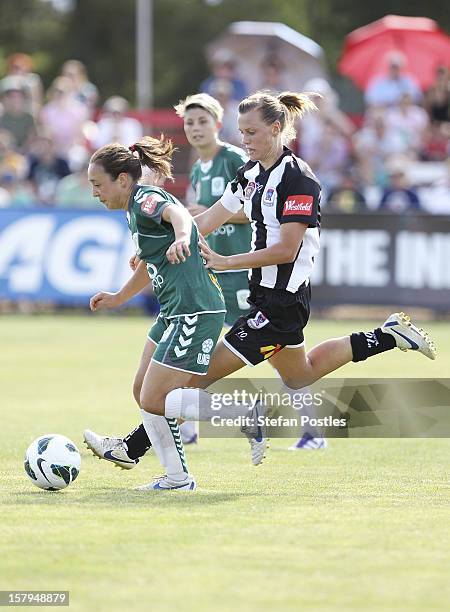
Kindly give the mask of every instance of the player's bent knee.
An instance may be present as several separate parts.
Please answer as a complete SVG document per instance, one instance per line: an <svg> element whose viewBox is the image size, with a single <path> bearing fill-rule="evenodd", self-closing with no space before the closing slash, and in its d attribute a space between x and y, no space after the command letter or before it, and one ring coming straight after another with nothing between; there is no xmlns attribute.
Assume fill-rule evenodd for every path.
<svg viewBox="0 0 450 612"><path fill-rule="evenodd" d="M165 396L158 396L155 394L147 394L143 395L141 394L139 402L140 408L146 412L159 415L164 415L165 401Z"/></svg>

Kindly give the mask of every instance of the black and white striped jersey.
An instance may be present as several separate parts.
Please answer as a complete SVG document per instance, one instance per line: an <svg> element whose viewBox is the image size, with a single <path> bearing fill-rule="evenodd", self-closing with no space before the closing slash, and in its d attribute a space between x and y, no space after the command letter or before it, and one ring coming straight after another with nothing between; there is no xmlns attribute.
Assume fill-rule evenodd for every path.
<svg viewBox="0 0 450 612"><path fill-rule="evenodd" d="M264 170L259 162L249 161L239 169L235 179L229 183L221 199L223 206L233 213L238 212L242 207L252 226L252 251L260 250L280 242L281 225L285 223L298 222L309 225L294 262L251 269L249 273L250 281L263 287L286 290L295 294L302 284L308 283L313 264L313 260L319 249L320 217L320 184L306 162L295 156L289 149L284 148L283 154L270 169Z"/></svg>

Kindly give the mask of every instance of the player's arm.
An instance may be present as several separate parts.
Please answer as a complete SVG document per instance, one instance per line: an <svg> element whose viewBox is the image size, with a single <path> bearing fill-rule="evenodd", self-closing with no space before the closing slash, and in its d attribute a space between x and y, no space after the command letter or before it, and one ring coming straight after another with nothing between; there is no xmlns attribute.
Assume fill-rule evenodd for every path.
<svg viewBox="0 0 450 612"><path fill-rule="evenodd" d="M128 301L146 287L150 280L147 271L145 261L140 261L133 275L118 292L113 293L109 292L100 292L94 295L90 300L90 307L92 311L98 311L96 310L117 308Z"/></svg>
<svg viewBox="0 0 450 612"><path fill-rule="evenodd" d="M202 235L205 236L209 234L216 229L231 219L233 212L224 207L220 199L215 204L199 215L195 216L195 220L199 230Z"/></svg>
<svg viewBox="0 0 450 612"><path fill-rule="evenodd" d="M226 256L219 255L210 249L206 242L201 242L201 254L207 262L207 267L212 268L218 271L227 270L235 270L253 268L288 263L295 261L308 225L301 223L291 223L281 226L280 233L280 241L268 247L252 252Z"/></svg>
<svg viewBox="0 0 450 612"><path fill-rule="evenodd" d="M166 251L166 256L170 263L174 264L178 264L185 261L187 256L191 255L189 246L191 238L192 226L192 218L188 211L184 207L175 205L169 205L162 211L162 219L172 225L175 233L175 240Z"/></svg>

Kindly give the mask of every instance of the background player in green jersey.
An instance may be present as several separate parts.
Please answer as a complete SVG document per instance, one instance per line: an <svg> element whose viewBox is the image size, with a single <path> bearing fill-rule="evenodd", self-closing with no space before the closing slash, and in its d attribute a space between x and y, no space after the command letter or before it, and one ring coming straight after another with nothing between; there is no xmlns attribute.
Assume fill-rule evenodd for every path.
<svg viewBox="0 0 450 612"><path fill-rule="evenodd" d="M193 165L190 175L190 188L187 195L187 209L194 216L203 212L213 205L223 193L227 184L235 177L237 169L246 163L247 157L243 150L231 144L221 141L219 137L224 110L219 101L206 93L199 93L187 97L175 107L177 114L183 119L186 138L199 157ZM208 243L214 251L227 256L249 250L251 242L251 227L246 216L242 213L237 213L225 224L213 231L207 238ZM250 307L247 301L249 295L248 282L248 271L223 271L217 275L224 297L227 311L225 317L226 324L230 326L241 316L247 313ZM180 426L183 442L187 444L198 441L195 422L186 421Z"/></svg>
<svg viewBox="0 0 450 612"><path fill-rule="evenodd" d="M219 135L223 113L223 109L219 101L207 94L202 93L189 96L175 107L177 114L184 119L184 128L187 139L200 158L194 163L190 175L192 189L188 209L194 217L210 207L223 195L226 186L236 175L237 169L245 164L248 158L242 149L220 140ZM208 243L214 251L226 256L248 251L251 243L251 227L246 216L242 212L232 216L230 220L212 232L207 238ZM246 300L249 294L247 271L221 271L217 276L223 292L227 310L225 321L230 326L241 316L247 313L250 307Z"/></svg>
<svg viewBox="0 0 450 612"><path fill-rule="evenodd" d="M192 490L197 486L188 471L177 421L151 413L153 406L163 404L167 393L178 387L187 385L193 374L205 375L208 369L210 355L219 337L224 321L225 305L220 287L214 275L205 268L198 249L198 231L189 214L179 201L160 187L139 185L143 166L147 166L154 174L156 182L163 178L171 178L171 159L173 148L170 141L146 137L129 148L118 144L106 145L95 152L90 161L88 172L94 195L110 210L122 209L126 211L128 223L140 261L132 278L117 293L99 292L91 298L90 305L93 311L121 306L149 283L149 276L161 308L160 314L148 337L133 387L134 396L141 409L145 430L167 474L144 488L159 490L165 489ZM122 460L122 467L127 467L127 456L117 456L118 450L109 438L109 448L102 448L102 454ZM98 452L90 443L90 433L87 429L84 439L93 451Z"/></svg>

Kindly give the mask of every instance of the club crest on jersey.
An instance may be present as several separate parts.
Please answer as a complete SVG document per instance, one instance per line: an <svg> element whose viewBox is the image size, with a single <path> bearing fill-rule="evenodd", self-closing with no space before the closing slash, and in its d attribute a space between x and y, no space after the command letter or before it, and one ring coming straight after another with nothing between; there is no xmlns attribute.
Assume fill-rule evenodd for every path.
<svg viewBox="0 0 450 612"><path fill-rule="evenodd" d="M158 201L154 196L150 195L148 195L142 203L141 206L141 211L146 214L151 216L154 212L158 203Z"/></svg>
<svg viewBox="0 0 450 612"><path fill-rule="evenodd" d="M213 177L211 181L211 195L214 196L219 196L223 195L225 188L225 181L224 177L220 176L216 176L218 177Z"/></svg>
<svg viewBox="0 0 450 612"><path fill-rule="evenodd" d="M267 206L273 206L274 202L275 190L274 188L268 188L265 193L263 200L263 204Z"/></svg>
<svg viewBox="0 0 450 612"><path fill-rule="evenodd" d="M256 184L254 181L250 181L247 185L244 192L244 199L249 200L251 199L256 190Z"/></svg>
<svg viewBox="0 0 450 612"><path fill-rule="evenodd" d="M247 320L247 324L250 328L255 330L260 329L267 325L270 322L268 318L260 311L258 311L256 315L252 318Z"/></svg>
<svg viewBox="0 0 450 612"><path fill-rule="evenodd" d="M309 195L293 195L288 197L284 204L283 212L283 216L292 215L298 215L311 216L313 211L313 196Z"/></svg>

